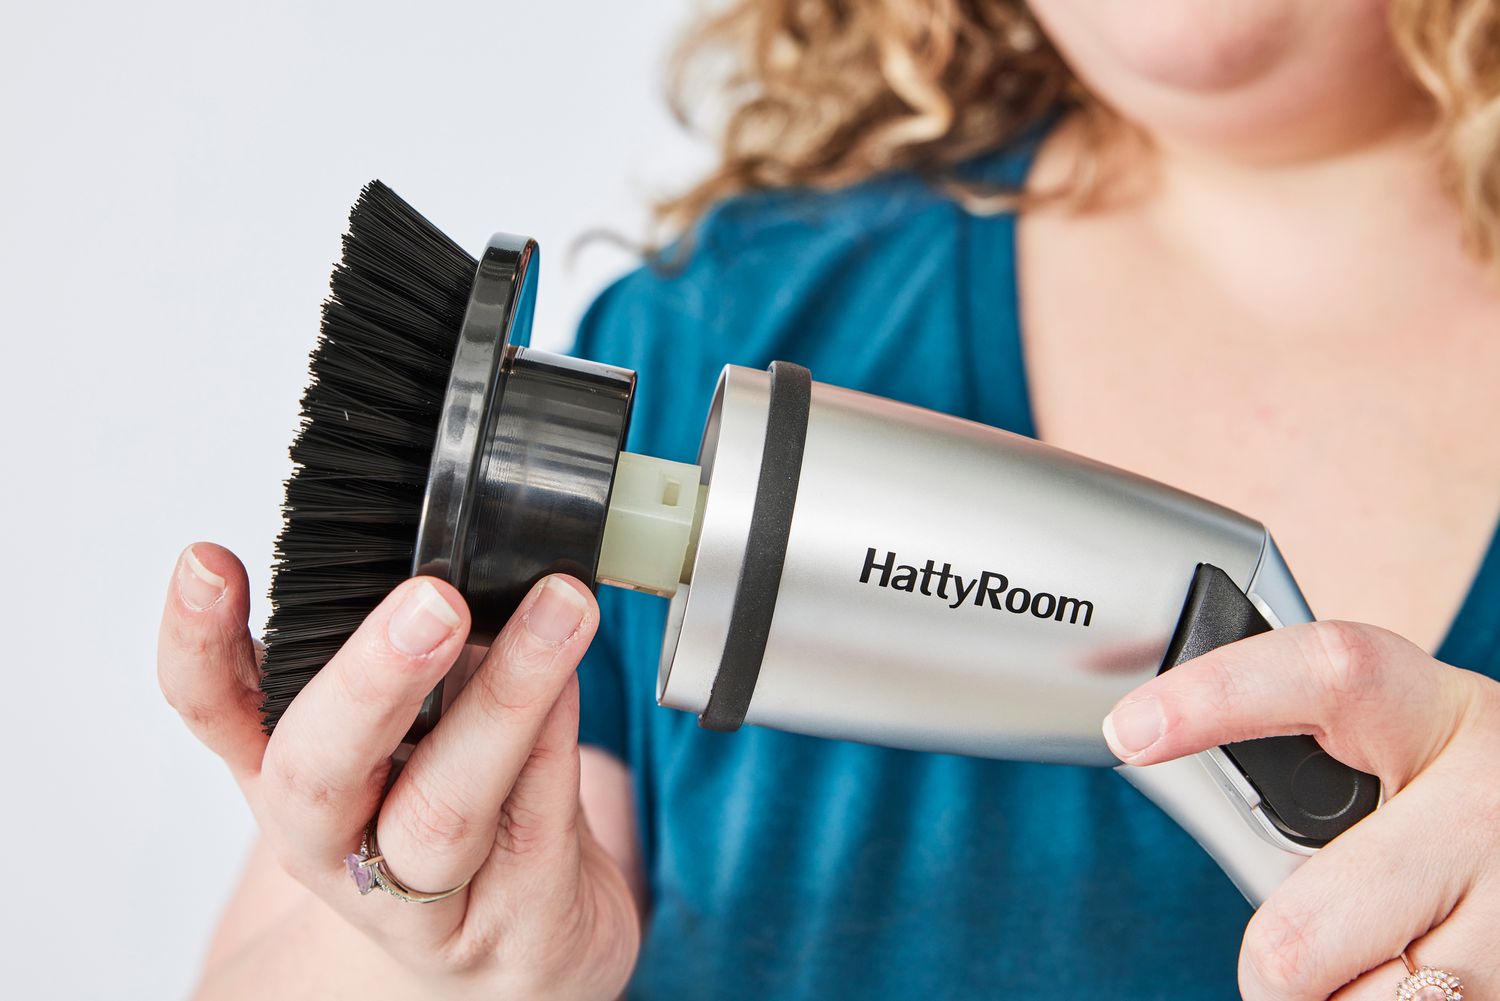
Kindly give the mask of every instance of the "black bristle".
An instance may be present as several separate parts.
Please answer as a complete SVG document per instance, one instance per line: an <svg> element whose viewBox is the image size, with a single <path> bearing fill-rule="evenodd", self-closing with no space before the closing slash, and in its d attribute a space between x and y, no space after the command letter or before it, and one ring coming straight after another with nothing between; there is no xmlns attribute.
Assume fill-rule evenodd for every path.
<svg viewBox="0 0 1500 1001"><path fill-rule="evenodd" d="M387 592L410 576L419 517L445 389L478 262L378 180L366 185L350 214L341 260L333 269L330 298L324 303L320 335L310 360L310 381L301 403L301 427L290 451L295 467L285 487L284 526L276 544L261 686L265 730L271 733L292 699L337 651Z"/></svg>

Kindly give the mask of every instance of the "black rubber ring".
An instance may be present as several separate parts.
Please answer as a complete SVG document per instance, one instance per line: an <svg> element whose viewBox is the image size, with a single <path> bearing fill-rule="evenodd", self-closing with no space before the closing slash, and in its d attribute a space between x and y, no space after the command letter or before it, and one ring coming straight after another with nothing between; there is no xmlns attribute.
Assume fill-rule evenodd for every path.
<svg viewBox="0 0 1500 1001"><path fill-rule="evenodd" d="M811 376L808 368L777 360L769 366L770 384L765 440L744 558L738 580L722 657L699 725L705 729L734 732L743 724L758 679L776 605L799 482L810 408Z"/></svg>

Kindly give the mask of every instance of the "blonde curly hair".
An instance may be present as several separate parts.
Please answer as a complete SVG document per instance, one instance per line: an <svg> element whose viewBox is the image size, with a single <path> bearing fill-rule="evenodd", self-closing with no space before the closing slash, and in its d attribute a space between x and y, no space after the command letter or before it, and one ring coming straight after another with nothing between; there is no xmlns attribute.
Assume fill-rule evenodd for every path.
<svg viewBox="0 0 1500 1001"><path fill-rule="evenodd" d="M891 169L912 170L949 185L979 210L1020 205L1021 192L997 199L994 192L969 191L951 178L955 165L1001 145L1058 108L1079 110L1094 136L1093 152L1065 189L1046 195L1085 201L1103 173L1098 155L1110 116L1073 75L1020 0L731 0L690 32L674 59L673 108L683 121L720 134L718 165L695 186L657 205L659 221L671 230L685 230L715 202L741 192L788 187L839 188ZM1390 0L1390 18L1394 39L1411 74L1434 102L1448 183L1462 211L1466 241L1476 256L1494 263L1500 256L1500 0ZM726 109L719 122L697 122L694 115L707 105Z"/></svg>

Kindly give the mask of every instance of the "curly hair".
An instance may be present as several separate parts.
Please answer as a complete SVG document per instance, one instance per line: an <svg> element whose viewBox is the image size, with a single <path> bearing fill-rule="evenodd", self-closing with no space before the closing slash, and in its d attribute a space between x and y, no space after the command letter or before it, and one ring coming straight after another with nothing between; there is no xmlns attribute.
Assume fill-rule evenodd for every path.
<svg viewBox="0 0 1500 1001"><path fill-rule="evenodd" d="M947 185L977 211L1019 207L1029 195L971 191L953 179L952 169L981 152L996 149L1058 108L1083 111L1092 150L1064 188L1035 197L1085 202L1105 172L1100 161L1110 114L1078 81L1020 0L731 0L692 29L673 59L672 107L682 121L720 134L717 166L693 187L656 205L658 221L671 230L685 230L715 202L741 192L790 187L839 188L895 168L914 171ZM1483 261L1500 259L1500 0L1391 0L1389 16L1395 41L1409 72L1434 103L1447 183L1462 212L1466 244ZM710 105L725 111L718 122L696 121L694 115Z"/></svg>

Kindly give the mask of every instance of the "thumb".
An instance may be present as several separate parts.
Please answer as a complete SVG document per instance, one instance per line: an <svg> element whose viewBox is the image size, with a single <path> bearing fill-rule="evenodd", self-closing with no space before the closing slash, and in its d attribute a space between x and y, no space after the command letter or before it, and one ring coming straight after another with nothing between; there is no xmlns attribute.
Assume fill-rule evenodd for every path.
<svg viewBox="0 0 1500 1001"><path fill-rule="evenodd" d="M179 557L168 590L159 632L158 655L158 683L168 703L176 709L195 736L225 761L239 780L257 772L268 741L261 729L257 650L246 626L249 604L247 576L240 561L225 548L200 542L185 549Z"/></svg>
<svg viewBox="0 0 1500 1001"><path fill-rule="evenodd" d="M1393 788L1403 785L1435 757L1460 725L1473 688L1467 673L1437 662L1411 643L1381 628L1338 621L1321 621L1273 630L1211 651L1154 678L1121 700L1104 722L1105 738L1116 755L1131 765L1147 765L1246 739L1299 733L1313 735L1330 755L1348 765L1376 775Z"/></svg>

